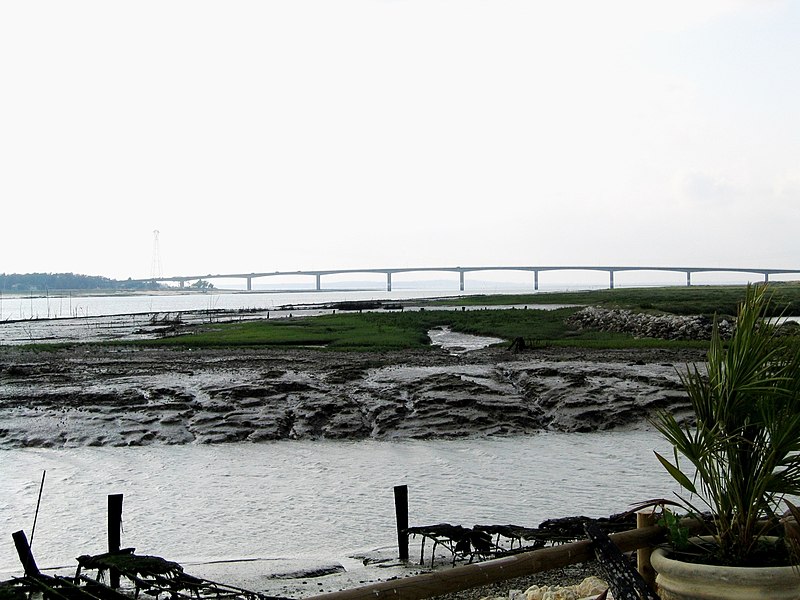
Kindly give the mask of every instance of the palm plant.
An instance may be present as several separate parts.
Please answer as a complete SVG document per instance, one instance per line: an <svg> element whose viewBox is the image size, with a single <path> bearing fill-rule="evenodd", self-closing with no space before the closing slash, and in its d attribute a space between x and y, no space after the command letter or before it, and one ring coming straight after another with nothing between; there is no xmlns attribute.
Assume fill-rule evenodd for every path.
<svg viewBox="0 0 800 600"><path fill-rule="evenodd" d="M674 447L673 462L656 453L657 458L682 488L701 499L711 513L710 534L716 539L716 558L725 565L749 565L760 540L768 529L764 519L774 521L786 496L800 495L800 349L795 340L780 335L777 327L765 321L770 302L765 286L748 286L745 299L739 308L734 335L726 345L715 328L707 358L706 372L691 367L681 377L694 411L695 424L679 424L671 414L660 413L653 424ZM682 500L691 512L697 512L692 503ZM690 463L683 468L681 457Z"/></svg>

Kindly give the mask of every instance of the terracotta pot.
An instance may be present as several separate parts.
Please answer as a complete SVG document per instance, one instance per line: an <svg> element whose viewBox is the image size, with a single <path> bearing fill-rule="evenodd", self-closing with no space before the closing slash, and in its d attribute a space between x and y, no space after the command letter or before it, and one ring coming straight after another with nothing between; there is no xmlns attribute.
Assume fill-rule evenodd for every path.
<svg viewBox="0 0 800 600"><path fill-rule="evenodd" d="M660 598L666 600L800 600L800 569L791 566L754 568L720 566L689 563L669 558L667 552L660 547L652 552L651 563L657 574L656 581Z"/></svg>

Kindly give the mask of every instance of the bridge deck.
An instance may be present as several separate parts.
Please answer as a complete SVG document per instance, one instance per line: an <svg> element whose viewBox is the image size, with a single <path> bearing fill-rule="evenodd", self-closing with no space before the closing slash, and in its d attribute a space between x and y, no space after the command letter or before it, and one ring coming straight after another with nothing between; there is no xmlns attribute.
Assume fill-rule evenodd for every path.
<svg viewBox="0 0 800 600"><path fill-rule="evenodd" d="M470 266L360 268L236 273L224 273L197 275L182 275L133 280L137 282L178 282L183 286L187 281L221 279L244 279L247 284L247 289L251 291L253 279L280 276L311 276L315 278L316 290L321 290L321 278L325 276L345 274L385 274L387 282L387 291L392 291L392 274L420 272L451 272L459 274L460 290L464 290L465 274L482 271L515 271L532 272L534 276L534 289L539 290L539 272L566 271L596 271L609 273L609 288L614 289L614 274L621 272L643 271L685 273L687 285L691 285L691 275L695 273L751 273L763 275L765 281L769 281L769 275L800 274L800 269L787 269L752 267L712 267L690 266L622 266L570 265L553 266L543 265L541 266Z"/></svg>

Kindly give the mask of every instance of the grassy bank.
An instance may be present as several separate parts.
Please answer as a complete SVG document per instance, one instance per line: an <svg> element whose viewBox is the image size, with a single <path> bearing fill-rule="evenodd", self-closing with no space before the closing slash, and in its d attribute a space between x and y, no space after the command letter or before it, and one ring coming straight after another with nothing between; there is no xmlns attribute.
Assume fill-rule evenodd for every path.
<svg viewBox="0 0 800 600"><path fill-rule="evenodd" d="M473 296L437 301L428 304L467 306L483 305L492 306L514 304L521 308L493 310L433 310L354 313L340 310L335 314L303 318L266 320L198 326L188 335L144 342L149 345L196 347L246 346L307 347L347 350L429 349L427 333L430 329L445 326L459 332L496 337L509 341L521 337L532 346L576 346L602 348L685 347L705 347L707 342L673 341L650 339L636 339L627 334L578 330L566 324L566 318L579 308L561 308L553 310L534 310L523 305L560 304L595 305L658 313L722 315L735 314L737 305L744 296L745 286L718 287L644 288L527 295ZM791 314L800 314L800 284L776 284L772 287L776 309Z"/></svg>
<svg viewBox="0 0 800 600"><path fill-rule="evenodd" d="M513 309L474 311L416 311L352 314L343 313L303 318L266 320L202 326L194 327L191 335L172 337L140 343L152 345L199 347L251 346L296 347L313 347L340 350L389 350L429 348L428 330L446 325L455 331L512 340L520 336L531 346L576 346L606 348L637 347L696 347L707 343L669 341L648 339L636 339L626 334L578 330L566 325L566 318L577 309L565 308L556 310Z"/></svg>
<svg viewBox="0 0 800 600"><path fill-rule="evenodd" d="M629 288L566 292L553 292L519 295L483 295L469 296L458 299L458 303L463 306L522 304L576 304L668 313L680 315L735 315L738 303L744 298L746 286L702 286L680 287L675 286L656 288ZM776 316L782 312L786 315L800 316L800 282L785 283L769 284L774 302L773 311ZM443 299L430 302L434 305L452 305L455 300Z"/></svg>

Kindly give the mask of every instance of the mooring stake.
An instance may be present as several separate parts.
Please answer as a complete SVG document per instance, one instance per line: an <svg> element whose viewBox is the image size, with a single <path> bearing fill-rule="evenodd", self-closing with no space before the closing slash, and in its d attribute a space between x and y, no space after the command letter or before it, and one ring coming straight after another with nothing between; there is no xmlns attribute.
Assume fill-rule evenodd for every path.
<svg viewBox="0 0 800 600"><path fill-rule="evenodd" d="M31 536L29 545L32 547L40 506L42 496L43 488L45 482L46 470L43 470L43 473L38 496L36 509L33 524L31 531Z"/></svg>
<svg viewBox="0 0 800 600"><path fill-rule="evenodd" d="M120 551L121 541L122 511L123 501L123 494L112 494L108 496L108 549L109 553L114 553ZM109 586L117 590L120 584L120 573L115 569L109 569Z"/></svg>
<svg viewBox="0 0 800 600"><path fill-rule="evenodd" d="M400 560L409 560L409 537L407 532L408 526L408 490L407 485L394 486L395 511L396 515L398 547Z"/></svg>
<svg viewBox="0 0 800 600"><path fill-rule="evenodd" d="M37 576L41 574L35 561L26 536L24 531L20 530L12 534L16 549L20 560L27 576Z"/></svg>

